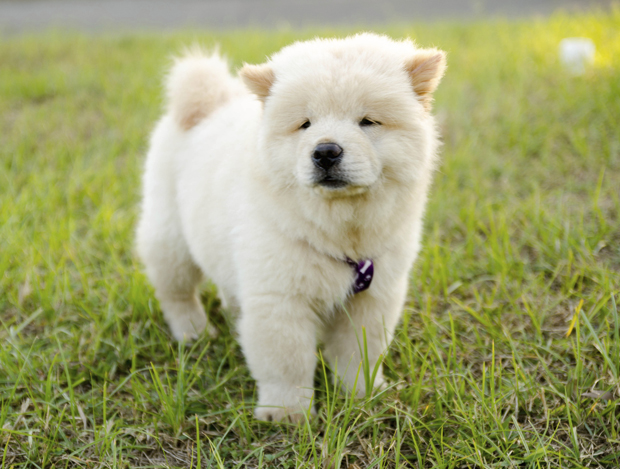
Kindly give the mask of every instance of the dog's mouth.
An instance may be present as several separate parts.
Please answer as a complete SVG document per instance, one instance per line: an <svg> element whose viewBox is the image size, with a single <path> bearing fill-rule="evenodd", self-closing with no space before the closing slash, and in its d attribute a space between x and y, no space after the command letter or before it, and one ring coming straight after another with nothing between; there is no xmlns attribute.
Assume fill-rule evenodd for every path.
<svg viewBox="0 0 620 469"><path fill-rule="evenodd" d="M338 167L333 167L327 169L315 168L312 178L315 186L319 186L328 189L334 189L332 190L343 189L352 183L345 171Z"/></svg>
<svg viewBox="0 0 620 469"><path fill-rule="evenodd" d="M354 196L366 192L369 188L365 186L354 185L351 181L342 177L327 174L322 177L315 180L314 191L322 197L329 199Z"/></svg>
<svg viewBox="0 0 620 469"><path fill-rule="evenodd" d="M333 176L328 174L324 176L324 177L317 181L317 184L323 187L330 189L340 189L345 187L349 185L348 181L342 178Z"/></svg>

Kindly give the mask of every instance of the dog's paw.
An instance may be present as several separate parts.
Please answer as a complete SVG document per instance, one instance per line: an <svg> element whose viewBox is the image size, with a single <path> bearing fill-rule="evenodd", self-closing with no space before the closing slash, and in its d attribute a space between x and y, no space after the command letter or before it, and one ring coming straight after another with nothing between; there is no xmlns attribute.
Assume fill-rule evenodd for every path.
<svg viewBox="0 0 620 469"><path fill-rule="evenodd" d="M256 419L264 421L286 422L296 424L305 422L307 418L311 418L316 416L316 411L313 406L310 410L310 414L308 417L308 411L304 410L300 407L278 407L260 406L255 409L255 415Z"/></svg>
<svg viewBox="0 0 620 469"><path fill-rule="evenodd" d="M180 324L177 321L174 325L170 324L170 328L173 336L176 341L179 342L191 343L198 339L201 334L206 330L206 333L209 338L214 338L218 336L218 331L207 319L204 324L197 324L194 322L188 322Z"/></svg>
<svg viewBox="0 0 620 469"><path fill-rule="evenodd" d="M161 304L165 319L169 326L174 339L179 342L191 342L195 340L206 330L209 337L215 337L217 334L217 330L208 320L202 305L196 300L190 301L162 301Z"/></svg>

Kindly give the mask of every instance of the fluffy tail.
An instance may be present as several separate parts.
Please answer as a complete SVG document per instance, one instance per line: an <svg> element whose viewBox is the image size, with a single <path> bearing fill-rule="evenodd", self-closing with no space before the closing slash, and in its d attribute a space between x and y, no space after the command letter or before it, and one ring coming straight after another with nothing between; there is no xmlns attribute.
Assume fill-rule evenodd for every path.
<svg viewBox="0 0 620 469"><path fill-rule="evenodd" d="M167 78L166 84L169 110L180 128L188 131L238 92L239 87L236 79L231 76L227 62L216 52L207 54L196 47L187 51L181 57L175 58L174 64Z"/></svg>

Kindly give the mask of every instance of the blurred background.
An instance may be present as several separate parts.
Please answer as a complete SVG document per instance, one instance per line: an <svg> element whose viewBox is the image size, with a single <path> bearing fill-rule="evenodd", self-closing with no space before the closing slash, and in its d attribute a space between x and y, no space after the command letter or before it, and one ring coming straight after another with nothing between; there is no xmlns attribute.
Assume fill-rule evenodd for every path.
<svg viewBox="0 0 620 469"><path fill-rule="evenodd" d="M323 26L366 26L442 19L455 20L467 20L492 17L519 18L537 15L548 15L557 10L574 11L589 9L597 6L607 8L612 0L382 0L317 0L313 1L297 0L124 0L0 0L0 32L7 33L34 31L44 28L67 28L94 32L113 29L131 29L162 30L189 27L232 29L251 27L272 28Z"/></svg>

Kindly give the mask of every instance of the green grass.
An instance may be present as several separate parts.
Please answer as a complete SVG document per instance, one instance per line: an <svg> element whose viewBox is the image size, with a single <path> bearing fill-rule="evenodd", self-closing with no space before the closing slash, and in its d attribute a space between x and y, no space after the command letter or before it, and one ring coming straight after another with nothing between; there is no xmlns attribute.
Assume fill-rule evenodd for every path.
<svg viewBox="0 0 620 469"><path fill-rule="evenodd" d="M140 188L140 173L149 133L161 110L161 82L170 54L195 40L208 45L217 41L235 64L258 61L294 39L352 31L189 33L155 35L91 36L57 33L1 39L0 50L0 461L1 467L171 467L476 468L480 467L565 468L620 467L620 315L620 8L610 14L594 13L518 22L445 23L384 28L392 37L413 36L423 45L435 45L449 51L449 70L437 94L435 108L445 144L428 209L424 247L416 264L404 318L384 364L390 389L358 401L334 388L324 367L315 376L318 418L299 427L257 422L251 416L256 391L227 318L220 310L211 287L203 298L221 335L213 340L204 337L187 349L173 343L133 249L133 234ZM588 36L597 44L596 63L584 77L568 77L557 62L558 43L565 36Z"/></svg>

